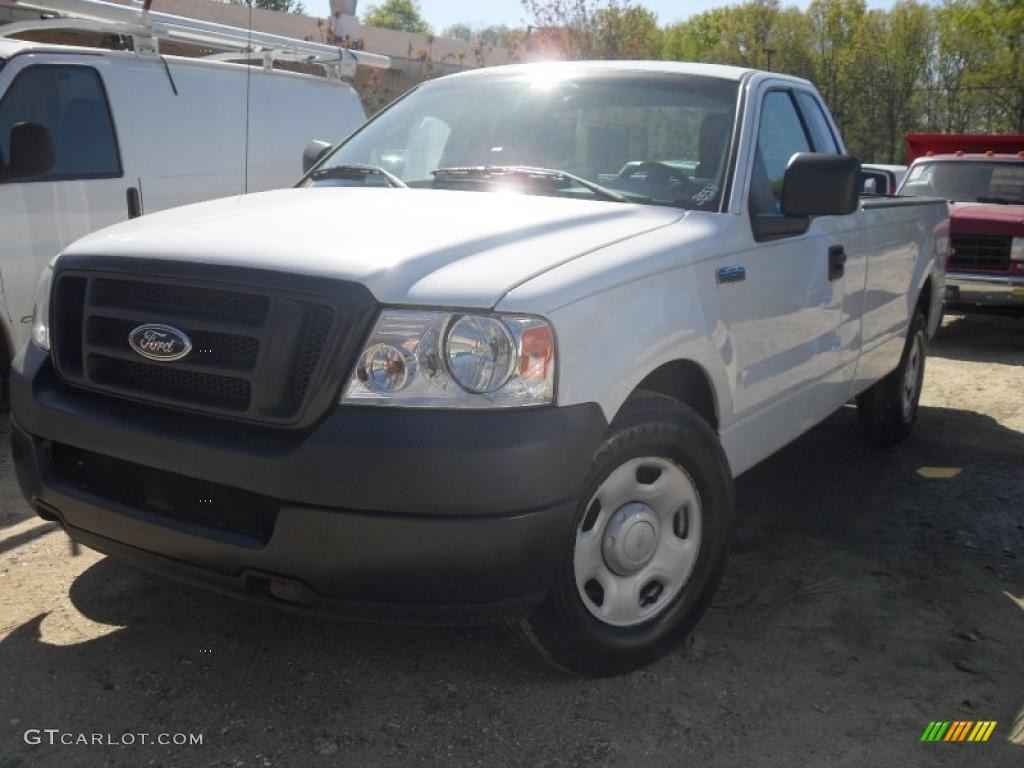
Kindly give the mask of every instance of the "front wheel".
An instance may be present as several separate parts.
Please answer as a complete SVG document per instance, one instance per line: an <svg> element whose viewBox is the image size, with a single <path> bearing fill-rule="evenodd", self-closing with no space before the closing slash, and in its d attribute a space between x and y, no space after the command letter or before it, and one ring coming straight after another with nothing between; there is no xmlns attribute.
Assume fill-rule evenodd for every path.
<svg viewBox="0 0 1024 768"><path fill-rule="evenodd" d="M576 673L594 676L623 673L650 663L676 646L708 606L724 567L733 522L734 504L731 472L717 436L697 413L672 398L653 393L640 393L625 406L592 461L591 472L580 493L575 523L562 548L562 556L547 600L526 622L527 634L555 664Z"/></svg>
<svg viewBox="0 0 1024 768"><path fill-rule="evenodd" d="M909 435L916 420L924 380L927 340L925 316L919 308L913 315L904 349L898 368L857 397L858 414L862 427L871 439L882 444L890 444L902 441Z"/></svg>

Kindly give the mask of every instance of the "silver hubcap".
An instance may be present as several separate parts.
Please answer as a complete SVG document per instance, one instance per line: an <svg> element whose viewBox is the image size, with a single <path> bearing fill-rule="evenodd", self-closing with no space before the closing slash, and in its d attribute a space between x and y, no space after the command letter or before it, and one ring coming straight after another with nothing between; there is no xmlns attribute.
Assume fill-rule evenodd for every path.
<svg viewBox="0 0 1024 768"><path fill-rule="evenodd" d="M649 620L669 605L688 580L699 553L702 525L701 502L693 481L685 470L673 461L658 457L645 457L631 460L617 467L597 489L578 528L574 556L574 572L579 595L590 613L605 623L617 626L630 626Z"/></svg>
<svg viewBox="0 0 1024 768"><path fill-rule="evenodd" d="M918 333L914 337L908 358L904 376L902 405L904 420L910 419L916 406L919 387L921 381L924 356L924 345L922 339L922 334Z"/></svg>

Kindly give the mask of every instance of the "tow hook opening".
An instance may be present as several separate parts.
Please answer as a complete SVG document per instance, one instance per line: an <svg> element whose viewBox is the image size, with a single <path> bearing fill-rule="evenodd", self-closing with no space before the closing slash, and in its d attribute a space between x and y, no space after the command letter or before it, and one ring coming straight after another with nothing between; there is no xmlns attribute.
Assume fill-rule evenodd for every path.
<svg viewBox="0 0 1024 768"><path fill-rule="evenodd" d="M305 583L297 580L284 578L276 575L257 572L247 572L244 583L246 592L252 596L265 598L303 605L309 605L311 589Z"/></svg>

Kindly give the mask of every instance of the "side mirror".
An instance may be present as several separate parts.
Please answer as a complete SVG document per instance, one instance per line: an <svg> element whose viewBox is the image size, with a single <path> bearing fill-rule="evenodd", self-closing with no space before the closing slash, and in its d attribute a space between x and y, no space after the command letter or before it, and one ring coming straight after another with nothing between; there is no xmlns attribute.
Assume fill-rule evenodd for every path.
<svg viewBox="0 0 1024 768"><path fill-rule="evenodd" d="M53 169L55 162L55 150L52 136L46 127L38 123L23 122L13 125L10 135L10 161L8 166L0 172L0 180L11 181L34 178L44 176Z"/></svg>
<svg viewBox="0 0 1024 768"><path fill-rule="evenodd" d="M302 159L303 167L303 174L308 173L311 168L331 149L331 144L327 142L318 140L313 140L308 143L303 151Z"/></svg>
<svg viewBox="0 0 1024 768"><path fill-rule="evenodd" d="M811 153L797 153L792 156L784 174L781 198L782 211L785 216L802 217L852 214L857 208L862 187L860 161L850 155L831 155Z"/></svg>

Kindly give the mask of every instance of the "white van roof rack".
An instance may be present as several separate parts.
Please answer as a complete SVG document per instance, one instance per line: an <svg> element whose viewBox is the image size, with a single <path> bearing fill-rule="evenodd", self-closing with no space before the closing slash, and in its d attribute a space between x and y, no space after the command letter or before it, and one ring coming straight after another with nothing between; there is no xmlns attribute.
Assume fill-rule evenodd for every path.
<svg viewBox="0 0 1024 768"><path fill-rule="evenodd" d="M0 37L12 37L26 32L62 30L78 30L132 37L134 50L139 53L159 54L159 40L200 45L221 51L205 58L217 60L262 60L266 69L276 60L322 65L330 77L353 77L357 65L388 69L391 62L390 57L312 42L170 14L144 10L141 4L121 5L101 0L15 0L16 5L45 12L62 14L62 17L17 22L0 27Z"/></svg>

